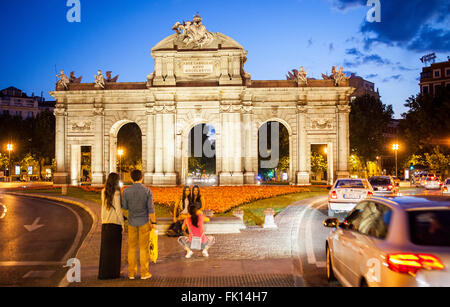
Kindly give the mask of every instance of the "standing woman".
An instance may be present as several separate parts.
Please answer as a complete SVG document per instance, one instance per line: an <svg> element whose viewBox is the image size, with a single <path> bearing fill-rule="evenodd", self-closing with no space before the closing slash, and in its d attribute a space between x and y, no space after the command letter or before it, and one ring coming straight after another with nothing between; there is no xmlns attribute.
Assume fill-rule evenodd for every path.
<svg viewBox="0 0 450 307"><path fill-rule="evenodd" d="M195 185L192 190L191 197L191 203L195 205L197 209L202 211L205 210L206 206L204 199L200 192L200 189L198 185Z"/></svg>
<svg viewBox="0 0 450 307"><path fill-rule="evenodd" d="M98 279L114 279L120 277L121 261L122 232L124 228L124 220L121 203L121 196L119 182L119 175L115 173L111 173L108 177L105 187L102 191L101 196L102 205L101 210L102 227L100 257Z"/></svg>

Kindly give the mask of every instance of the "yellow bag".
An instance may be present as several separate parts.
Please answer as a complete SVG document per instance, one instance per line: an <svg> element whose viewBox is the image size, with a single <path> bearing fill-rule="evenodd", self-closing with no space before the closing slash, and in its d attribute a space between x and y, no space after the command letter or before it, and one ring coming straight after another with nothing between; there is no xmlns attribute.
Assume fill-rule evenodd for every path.
<svg viewBox="0 0 450 307"><path fill-rule="evenodd" d="M152 262L156 264L158 256L158 231L154 229L153 228L150 232L149 247L149 251L150 259Z"/></svg>

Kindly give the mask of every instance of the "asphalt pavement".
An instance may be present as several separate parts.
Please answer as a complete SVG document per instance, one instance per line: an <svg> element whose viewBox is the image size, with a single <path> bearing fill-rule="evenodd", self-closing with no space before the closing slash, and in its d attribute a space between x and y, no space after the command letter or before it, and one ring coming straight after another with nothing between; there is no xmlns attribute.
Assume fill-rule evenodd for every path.
<svg viewBox="0 0 450 307"><path fill-rule="evenodd" d="M74 257L84 238L89 230L92 223L91 217L79 207L42 199L0 194L0 203L6 212L0 220L0 286L58 286L68 270L64 266L70 258Z"/></svg>

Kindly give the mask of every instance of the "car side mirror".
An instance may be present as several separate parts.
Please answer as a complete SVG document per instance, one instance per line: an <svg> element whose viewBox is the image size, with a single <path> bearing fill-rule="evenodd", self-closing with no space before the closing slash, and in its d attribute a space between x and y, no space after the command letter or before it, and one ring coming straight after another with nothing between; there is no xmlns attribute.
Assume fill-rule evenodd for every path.
<svg viewBox="0 0 450 307"><path fill-rule="evenodd" d="M330 218L326 219L323 223L324 228L325 227L332 228L337 228L339 225L339 220L336 218Z"/></svg>

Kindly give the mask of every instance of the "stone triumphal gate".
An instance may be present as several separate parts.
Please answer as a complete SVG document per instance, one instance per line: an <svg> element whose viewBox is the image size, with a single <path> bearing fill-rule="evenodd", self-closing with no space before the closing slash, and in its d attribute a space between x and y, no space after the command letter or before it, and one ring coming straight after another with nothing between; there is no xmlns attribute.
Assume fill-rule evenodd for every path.
<svg viewBox="0 0 450 307"><path fill-rule="evenodd" d="M190 22L176 23L172 29L177 32L159 42L150 52L155 61L154 72L149 75L146 82L120 83L110 77L104 78L100 70L95 77L95 83L82 83L61 73L55 91L50 93L56 100L56 163L55 184L78 184L80 176L81 146L90 146L92 154L92 184L97 185L103 184L108 173L116 171L117 155L117 134L121 127L128 123L137 123L142 133L142 166L146 184L157 185L176 185L185 183L188 169L188 140L190 131L197 125L204 123L214 126L216 133L216 169L220 185L255 184L258 170L258 130L265 123L276 120L288 129L290 145L290 157L289 179L292 184L309 184L311 167L310 158L312 144L328 145L328 180L348 175L349 135L349 96L353 91L341 70L333 69L331 76L323 76L324 80L308 79L302 67L293 80L255 81L244 69L247 53L241 45L224 34L208 32L198 15Z"/></svg>

